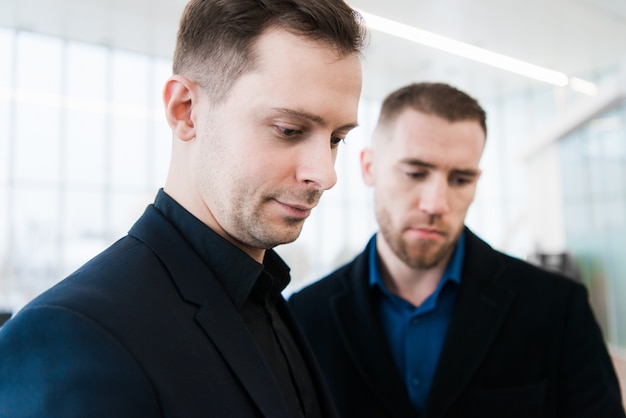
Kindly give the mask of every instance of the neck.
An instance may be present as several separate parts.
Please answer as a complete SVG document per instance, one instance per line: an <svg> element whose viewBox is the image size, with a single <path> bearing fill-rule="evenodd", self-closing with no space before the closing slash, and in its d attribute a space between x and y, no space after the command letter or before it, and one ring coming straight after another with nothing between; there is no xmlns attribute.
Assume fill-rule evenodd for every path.
<svg viewBox="0 0 626 418"><path fill-rule="evenodd" d="M449 255L443 259L433 267L425 268L416 268L408 265L403 261L397 257L395 253L386 245L383 242L382 245L377 245L378 252L380 259L380 273L383 281L388 290L393 294L409 302L416 307L421 305L436 289L442 277L450 257ZM380 239L378 244L381 244Z"/></svg>
<svg viewBox="0 0 626 418"><path fill-rule="evenodd" d="M201 196L195 194L191 188L187 187L182 187L177 183L175 179L168 178L164 187L164 191L195 217L218 234L245 252L258 263L263 264L265 253L265 249L252 247L238 240L225 231L214 216L207 204L204 203Z"/></svg>
<svg viewBox="0 0 626 418"><path fill-rule="evenodd" d="M408 274L386 272L382 274L383 281L390 292L418 307L435 291L441 279L444 269L437 268L422 271L418 274L415 274L415 270L410 270L414 275Z"/></svg>

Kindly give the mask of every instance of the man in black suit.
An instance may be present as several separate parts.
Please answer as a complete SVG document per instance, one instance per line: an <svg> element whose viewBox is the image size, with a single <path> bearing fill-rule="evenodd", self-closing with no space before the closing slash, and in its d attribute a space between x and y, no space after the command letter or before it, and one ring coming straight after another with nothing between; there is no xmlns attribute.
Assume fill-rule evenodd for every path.
<svg viewBox="0 0 626 418"><path fill-rule="evenodd" d="M181 18L174 60L174 75L165 83L164 100L167 120L173 132L171 167L164 187L126 236L60 283L37 298L4 325L0 333L0 417L84 418L219 417L332 417L337 414L313 357L280 292L289 282L289 269L271 248L297 239L304 222L325 190L336 184L334 165L338 144L355 125L361 86L360 55L364 33L358 15L341 0L191 0Z"/></svg>
<svg viewBox="0 0 626 418"><path fill-rule="evenodd" d="M374 235L363 252L348 264L292 296L289 301L315 351L341 415L346 418L389 417L457 418L624 417L617 379L600 330L588 304L585 287L494 250L464 226L465 215L473 200L480 172L479 163L486 140L486 113L472 97L441 82L408 85L392 93L383 103L372 146L361 153L362 174L366 183L374 188L375 209L380 231Z"/></svg>

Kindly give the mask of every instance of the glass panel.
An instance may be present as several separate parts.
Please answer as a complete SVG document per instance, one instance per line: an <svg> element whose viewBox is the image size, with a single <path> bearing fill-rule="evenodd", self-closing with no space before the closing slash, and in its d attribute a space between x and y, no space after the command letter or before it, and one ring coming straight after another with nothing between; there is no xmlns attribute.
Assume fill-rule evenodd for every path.
<svg viewBox="0 0 626 418"><path fill-rule="evenodd" d="M584 199L589 192L588 177L588 159L585 152L586 145L584 141L583 131L573 134L568 138L563 140L560 146L561 154L561 158L562 176L564 197L566 202Z"/></svg>
<svg viewBox="0 0 626 418"><path fill-rule="evenodd" d="M59 159L60 145L60 125L59 121L60 113L59 108L27 102L25 103L17 103L15 109L15 133L14 152L15 178L19 181L35 181L56 183L59 179L60 163Z"/></svg>
<svg viewBox="0 0 626 418"><path fill-rule="evenodd" d="M19 32L17 37L16 54L17 63L16 74L16 87L29 92L28 98L37 101L51 102L58 106L59 96L61 92L62 68L62 51L63 45L60 39L28 32Z"/></svg>
<svg viewBox="0 0 626 418"><path fill-rule="evenodd" d="M148 177L149 173L148 162L148 148L147 133L148 121L143 118L133 118L120 115L116 115L112 122L112 137L110 141L112 152L111 180L113 187L122 189L135 188L145 188L148 184Z"/></svg>
<svg viewBox="0 0 626 418"><path fill-rule="evenodd" d="M624 127L626 122L620 113L621 105L590 121L563 140L560 145L562 160L565 226L568 246L573 252L581 268L582 279L589 288L591 301L606 338L615 345L626 346L626 310L617 295L623 294L626 289L625 275L626 265L623 261L624 236L626 236L626 168Z"/></svg>
<svg viewBox="0 0 626 418"><path fill-rule="evenodd" d="M2 185L0 185L0 310L5 310L7 306L9 306L8 294L10 290L10 276L12 276L12 256L10 248L12 248L9 219L9 195L7 189Z"/></svg>
<svg viewBox="0 0 626 418"><path fill-rule="evenodd" d="M14 32L0 27L0 57L4 57L0 61L0 311L11 310L10 292L13 284L12 252L11 231L10 233L11 221L9 217L10 210L9 191L9 179L11 175L11 150L9 141L11 129L11 99L13 75L14 53Z"/></svg>
<svg viewBox="0 0 626 418"><path fill-rule="evenodd" d="M107 157L105 145L109 115L106 103L107 95L107 76L109 52L106 48L75 42L69 42L67 46L67 77L67 107L65 119L65 180L71 184L84 184L104 186L105 180L105 164Z"/></svg>
<svg viewBox="0 0 626 418"><path fill-rule="evenodd" d="M0 56L3 57L0 61L0 97L8 95L8 89L12 87L13 71L14 45L14 31L3 28L0 27Z"/></svg>
<svg viewBox="0 0 626 418"><path fill-rule="evenodd" d="M73 99L69 104L75 104L83 109L86 106L89 110L102 112L104 105L103 101L107 99L107 81L109 66L108 64L109 52L108 48L77 42L68 42L66 53L66 93L69 98Z"/></svg>
<svg viewBox="0 0 626 418"><path fill-rule="evenodd" d="M113 56L113 69L112 73L113 91L113 107L112 136L111 140L112 148L112 158L111 177L113 186L122 188L135 187L144 188L149 184L148 179L150 172L148 162L148 146L147 135L152 118L152 108L147 105L150 92L148 80L150 75L150 71L148 66L149 60L142 56L118 51L114 51Z"/></svg>
<svg viewBox="0 0 626 418"><path fill-rule="evenodd" d="M66 151L64 169L65 181L72 185L90 185L104 187L106 171L105 171L107 156L105 147L107 131L107 116L101 112L85 111L77 109L68 109L66 113L65 131Z"/></svg>
<svg viewBox="0 0 626 418"><path fill-rule="evenodd" d="M60 256L59 233L59 201L56 189L21 187L15 190L14 218L13 222L15 234L13 249L15 272L15 290L14 301L18 303L25 303L47 288L59 279L58 270Z"/></svg>
<svg viewBox="0 0 626 418"><path fill-rule="evenodd" d="M148 65L150 60L145 56L117 50L112 53L113 64L112 62L112 99L115 106L120 106L115 110L123 113L137 111L141 114L145 112L147 103L150 96L149 83L150 69Z"/></svg>
<svg viewBox="0 0 626 418"><path fill-rule="evenodd" d="M11 106L9 100L0 93L0 188L8 183L11 167L11 150L9 138L10 138L11 126Z"/></svg>
<svg viewBox="0 0 626 418"><path fill-rule="evenodd" d="M60 128L59 121L61 100L59 94L61 90L62 44L60 40L30 33L20 32L17 38L17 50L16 77L17 89L16 96L14 140L15 152L15 178L21 180L56 182L59 177L59 168Z"/></svg>
<svg viewBox="0 0 626 418"><path fill-rule="evenodd" d="M103 250L108 245L105 227L105 197L103 192L98 190L68 190L64 195L62 219L63 257L61 277L66 276Z"/></svg>

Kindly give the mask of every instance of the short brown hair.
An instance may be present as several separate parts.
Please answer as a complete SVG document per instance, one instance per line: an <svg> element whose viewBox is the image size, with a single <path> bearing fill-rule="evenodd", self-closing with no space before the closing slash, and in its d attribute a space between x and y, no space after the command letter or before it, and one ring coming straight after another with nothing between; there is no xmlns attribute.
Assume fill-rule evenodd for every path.
<svg viewBox="0 0 626 418"><path fill-rule="evenodd" d="M435 83L424 82L410 84L395 91L388 95L383 102L377 126L385 126L392 122L407 108L413 109L426 114L436 115L450 122L463 121L467 120L476 121L480 124L486 136L487 133L486 120L486 112L474 98L452 86L444 83Z"/></svg>
<svg viewBox="0 0 626 418"><path fill-rule="evenodd" d="M256 41L263 32L273 27L284 29L296 35L327 45L335 50L340 57L355 53L361 54L365 41L366 31L360 15L341 0L192 0L187 4L180 21L173 63L174 74L182 74L201 86L215 102L221 101L237 79L254 67L253 49Z"/></svg>

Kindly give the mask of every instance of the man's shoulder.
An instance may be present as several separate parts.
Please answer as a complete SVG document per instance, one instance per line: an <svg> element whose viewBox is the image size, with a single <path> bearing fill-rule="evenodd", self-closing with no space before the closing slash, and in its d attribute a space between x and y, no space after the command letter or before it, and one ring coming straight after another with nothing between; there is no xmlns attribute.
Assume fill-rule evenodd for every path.
<svg viewBox="0 0 626 418"><path fill-rule="evenodd" d="M334 270L325 276L293 293L287 300L293 312L300 321L305 321L315 319L316 323L323 322L324 318L329 318L333 309L334 301L337 298L349 292L353 292L354 282L357 279L354 272L355 264L354 260Z"/></svg>
<svg viewBox="0 0 626 418"><path fill-rule="evenodd" d="M167 281L167 271L153 252L143 243L132 237L125 236L94 257L68 276L34 298L22 310L40 309L41 307L62 309L91 317L106 315L113 311L120 311L133 308L141 300L150 299Z"/></svg>
<svg viewBox="0 0 626 418"><path fill-rule="evenodd" d="M554 288L564 292L567 288L571 291L584 286L582 284L558 271L546 268L532 263L528 261L502 252L498 252L505 266L504 277L514 284L525 287L536 285L544 289Z"/></svg>
<svg viewBox="0 0 626 418"><path fill-rule="evenodd" d="M323 295L329 295L337 292L344 291L348 288L354 286L355 281L360 279L368 274L367 254L367 250L355 255L355 258L338 267L327 274L301 289L293 294L302 297L319 297Z"/></svg>
<svg viewBox="0 0 626 418"><path fill-rule="evenodd" d="M504 298L512 298L514 302L513 306L523 312L530 310L538 312L548 312L552 315L567 312L571 306L585 304L588 298L587 289L583 284L556 271L549 270L510 254L494 249L480 239L471 239L467 248L466 256L461 285L463 298L473 295L484 295L489 294L493 297Z"/></svg>
<svg viewBox="0 0 626 418"><path fill-rule="evenodd" d="M537 283L543 286L555 286L561 288L579 287L583 285L555 270L545 268L516 256L494 248L477 236L470 232L465 256L467 265L471 266L471 271L480 271L484 268L489 268L498 276L503 280L522 285L527 286L532 283Z"/></svg>
<svg viewBox="0 0 626 418"><path fill-rule="evenodd" d="M349 270L351 263L350 263L340 267L324 276L294 292L289 298L290 304L294 302L299 303L302 301L310 299L317 299L329 296L336 293L345 287L346 273Z"/></svg>

